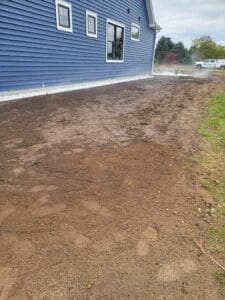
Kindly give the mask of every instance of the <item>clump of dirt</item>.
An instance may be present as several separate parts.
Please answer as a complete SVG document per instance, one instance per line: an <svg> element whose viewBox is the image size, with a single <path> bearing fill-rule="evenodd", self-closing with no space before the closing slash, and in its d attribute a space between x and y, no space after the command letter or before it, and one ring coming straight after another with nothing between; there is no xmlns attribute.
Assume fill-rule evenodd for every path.
<svg viewBox="0 0 225 300"><path fill-rule="evenodd" d="M213 93L225 87L225 82L216 78L210 81L173 78L156 78L154 79L78 92L43 97L0 105L0 192L0 298L6 299L149 299L150 294L152 299L219 299L212 273L215 267L201 253L194 242L194 238L204 240L212 218L207 212L208 204L196 183L195 175L187 171L188 158L198 144L195 129L204 111L205 100Z"/></svg>

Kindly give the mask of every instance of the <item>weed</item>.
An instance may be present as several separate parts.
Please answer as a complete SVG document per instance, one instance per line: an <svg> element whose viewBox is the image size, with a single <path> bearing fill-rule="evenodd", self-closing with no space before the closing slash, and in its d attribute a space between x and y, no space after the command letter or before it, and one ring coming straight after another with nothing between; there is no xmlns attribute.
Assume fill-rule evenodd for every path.
<svg viewBox="0 0 225 300"><path fill-rule="evenodd" d="M222 226L217 228L216 226L215 228L215 226L210 229L210 237L216 242L218 242L224 245L225 247L225 225Z"/></svg>
<svg viewBox="0 0 225 300"><path fill-rule="evenodd" d="M222 296L225 296L225 272L219 272L219 271L215 273L214 276L214 277L218 283L220 287L220 292Z"/></svg>

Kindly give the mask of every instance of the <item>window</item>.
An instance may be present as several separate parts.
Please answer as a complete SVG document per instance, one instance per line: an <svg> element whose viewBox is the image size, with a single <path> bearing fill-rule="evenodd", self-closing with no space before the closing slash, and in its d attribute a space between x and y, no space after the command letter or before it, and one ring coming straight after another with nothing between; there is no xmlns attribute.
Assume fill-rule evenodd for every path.
<svg viewBox="0 0 225 300"><path fill-rule="evenodd" d="M97 38L97 14L93 12L90 11L86 11L86 32L87 36L93 37Z"/></svg>
<svg viewBox="0 0 225 300"><path fill-rule="evenodd" d="M56 0L56 15L57 25L57 29L60 30L68 32L72 32L73 31L72 24L72 7L71 3L68 2L63 0Z"/></svg>
<svg viewBox="0 0 225 300"><path fill-rule="evenodd" d="M140 26L136 24L132 23L131 28L131 39L135 41L140 41Z"/></svg>
<svg viewBox="0 0 225 300"><path fill-rule="evenodd" d="M106 50L107 48L107 54L106 61L109 62L123 62L124 60L124 32L125 26L122 24L109 20L107 20L107 33L106 40L107 45Z"/></svg>

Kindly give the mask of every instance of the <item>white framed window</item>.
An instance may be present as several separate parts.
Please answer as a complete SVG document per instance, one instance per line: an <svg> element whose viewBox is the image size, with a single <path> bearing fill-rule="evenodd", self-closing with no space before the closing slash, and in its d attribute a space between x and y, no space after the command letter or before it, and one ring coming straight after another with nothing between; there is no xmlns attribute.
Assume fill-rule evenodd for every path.
<svg viewBox="0 0 225 300"><path fill-rule="evenodd" d="M125 33L125 25L116 21L107 18L106 23L106 62L111 63L123 63L124 61L124 53Z"/></svg>
<svg viewBox="0 0 225 300"><path fill-rule="evenodd" d="M56 9L56 13L57 29L60 30L67 32L71 32L73 31L72 18L72 6L70 2L62 0L55 0Z"/></svg>
<svg viewBox="0 0 225 300"><path fill-rule="evenodd" d="M91 11L87 10L86 11L86 32L87 36L93 37L97 38L97 14Z"/></svg>
<svg viewBox="0 0 225 300"><path fill-rule="evenodd" d="M133 23L131 25L131 40L138 41L140 41L140 25Z"/></svg>

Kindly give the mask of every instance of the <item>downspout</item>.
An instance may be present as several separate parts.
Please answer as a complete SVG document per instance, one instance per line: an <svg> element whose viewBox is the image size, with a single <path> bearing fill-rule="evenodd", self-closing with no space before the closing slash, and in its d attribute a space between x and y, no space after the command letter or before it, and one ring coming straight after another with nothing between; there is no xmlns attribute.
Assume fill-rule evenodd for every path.
<svg viewBox="0 0 225 300"><path fill-rule="evenodd" d="M152 66L151 74L153 74L154 68L155 59L156 45L156 37L157 33L161 30L161 28L157 23L155 20L154 12L153 7L152 0L146 0L146 6L148 14L149 20L149 25L150 29L154 31L154 47L153 51Z"/></svg>
<svg viewBox="0 0 225 300"><path fill-rule="evenodd" d="M152 67L151 76L153 74L154 68L155 59L156 45L156 32L155 30L154 37L154 43L153 56L152 63Z"/></svg>

